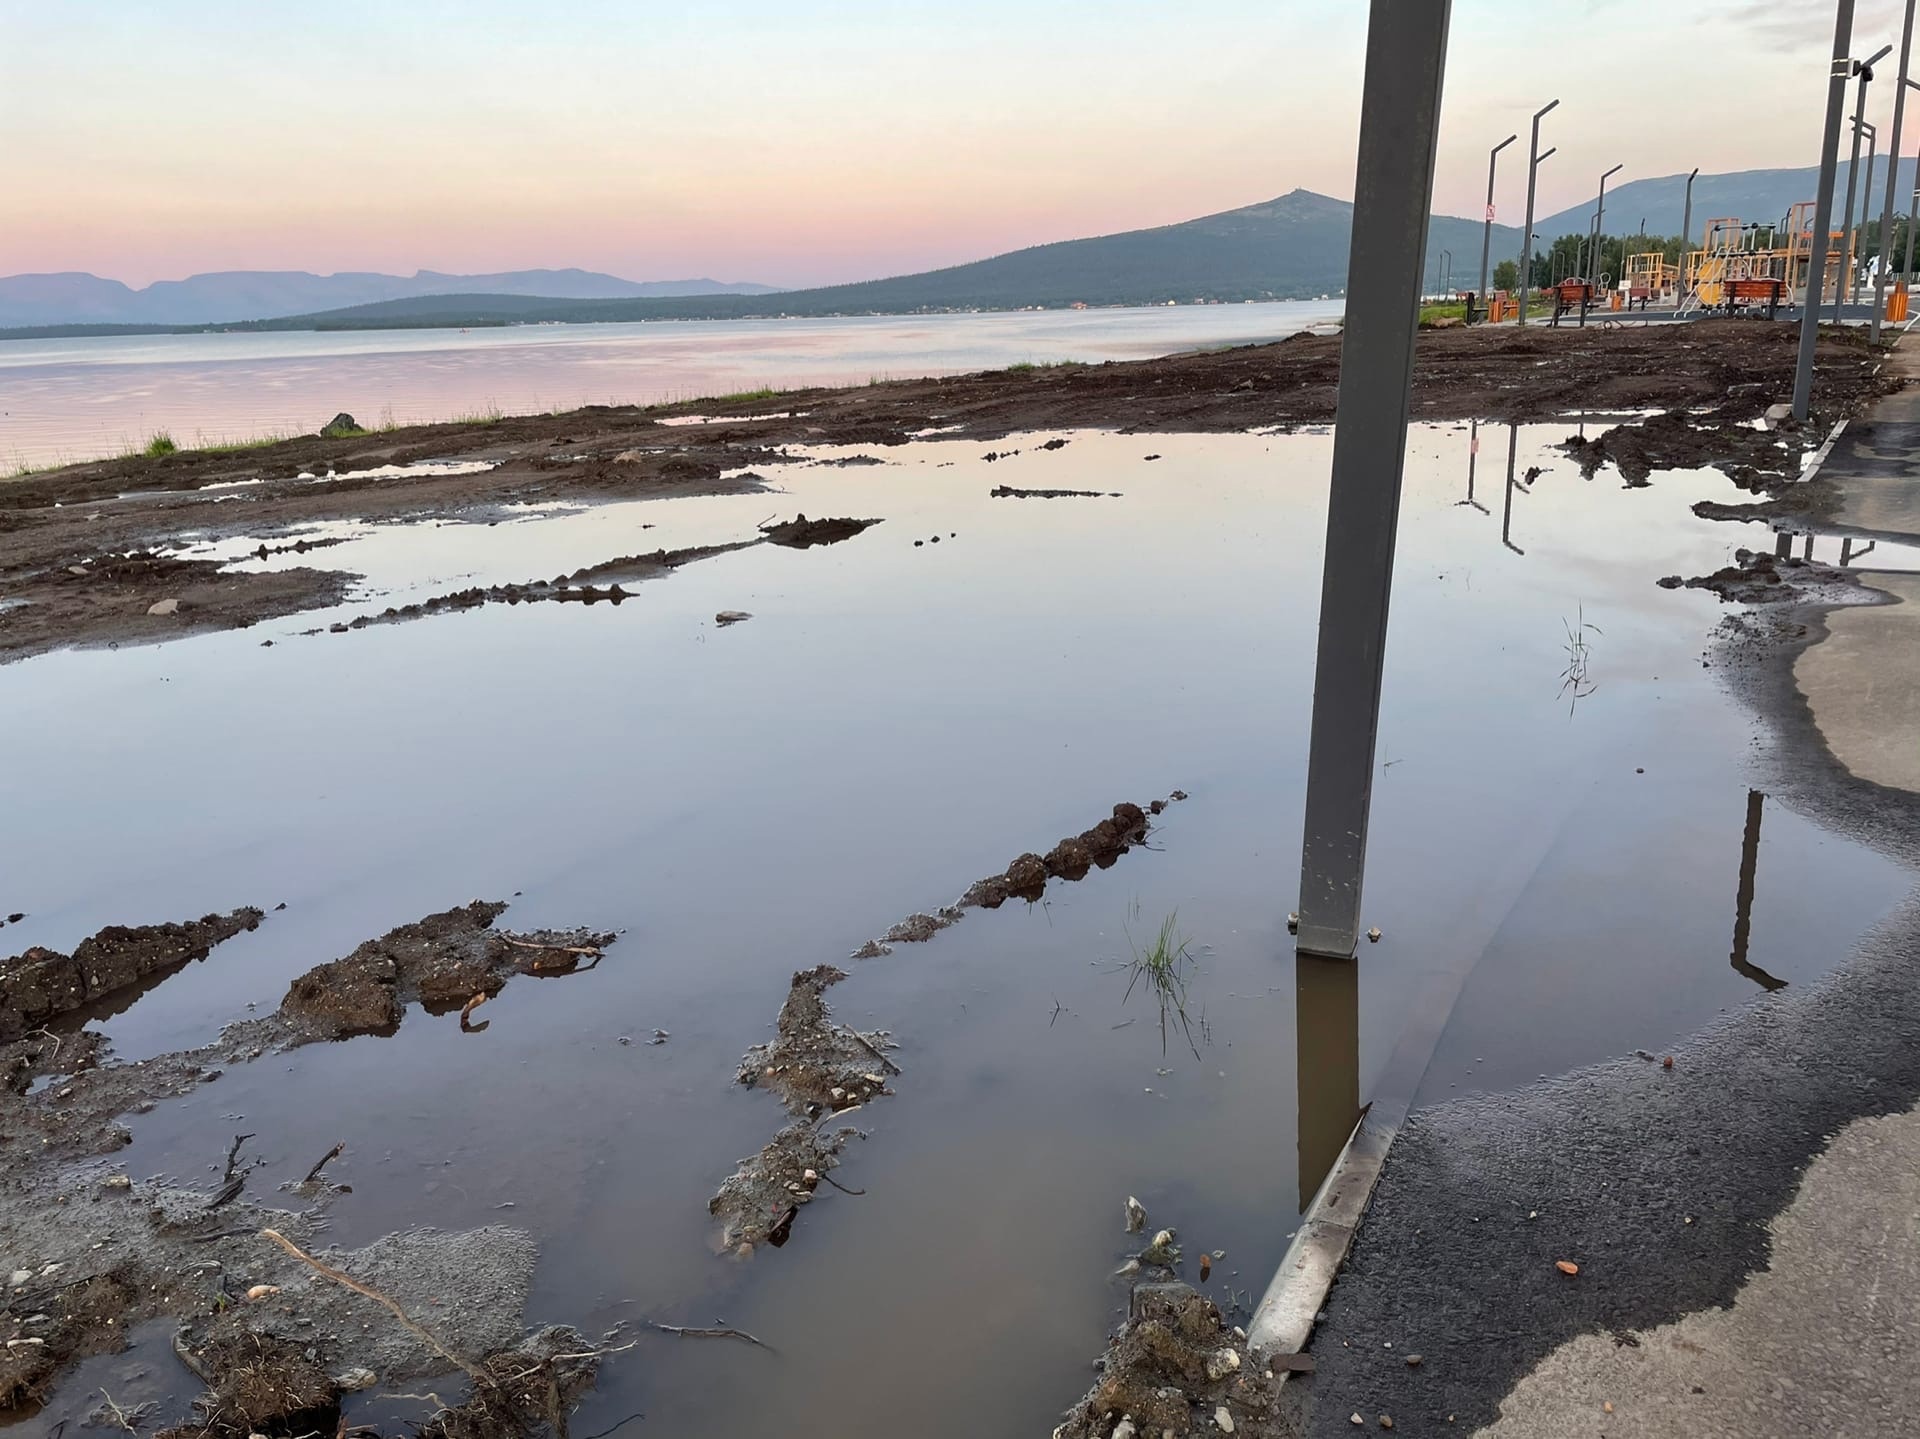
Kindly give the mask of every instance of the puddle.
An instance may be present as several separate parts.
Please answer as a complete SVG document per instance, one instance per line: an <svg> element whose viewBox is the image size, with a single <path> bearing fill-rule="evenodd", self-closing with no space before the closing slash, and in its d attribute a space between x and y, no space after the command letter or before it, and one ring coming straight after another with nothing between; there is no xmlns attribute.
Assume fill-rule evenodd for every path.
<svg viewBox="0 0 1920 1439"><path fill-rule="evenodd" d="M1385 933L1353 966L1300 966L1282 922L1296 888L1329 435L1074 436L1064 449L932 439L890 452L887 467L781 466L777 491L556 510L498 523L319 527L326 550L249 559L257 540L209 546L239 566L317 564L366 574L370 595L348 606L152 648L46 655L0 671L0 722L12 754L0 801L35 820L6 877L27 918L5 941L66 949L93 929L285 901L288 908L139 996L106 1025L126 1059L200 1043L250 1004L271 1010L294 976L394 926L472 899L517 895L504 923L626 931L604 964L562 985L511 985L486 1006L484 1034L414 1012L397 1033L276 1054L131 1120L126 1171L202 1181L242 1119L263 1159L262 1194L344 1139L330 1241L352 1247L404 1226L526 1225L542 1244L529 1318L598 1332L620 1319L740 1326L779 1351L655 1336L608 1364L572 1427L591 1434L640 1409L656 1433L1045 1433L1079 1393L1116 1309L1122 1199L1133 1193L1197 1249L1225 1249L1209 1291L1259 1296L1303 1199L1435 983L1474 963L1427 1086L1501 1085L1672 1039L1765 991L1757 977L1806 983L1908 891L1910 874L1761 800L1757 835L1743 758L1756 727L1700 658L1721 603L1654 579L1710 572L1764 530L1695 519L1692 501L1742 497L1712 473L1582 481L1556 421L1513 437L1526 488L1505 486L1506 427L1421 426L1411 434L1364 918ZM782 1250L715 1259L707 1197L785 1122L777 1100L734 1083L741 1055L768 1037L793 973L826 962L851 971L829 996L840 1022L893 1036L894 1096L865 1105L835 1178L864 1194L821 1193ZM691 564L614 606L500 606L304 640L298 630L449 588L554 577L614 556L739 540L796 513L884 520L826 549L758 545ZM1117 864L864 962L845 958L865 941L1109 811L1178 788L1189 793ZM1193 958L1186 996L1198 1057L1127 981L1166 918ZM1567 625L1591 622L1585 691L1566 694ZM992 489L1123 491L1098 503L1007 503Z"/></svg>
<svg viewBox="0 0 1920 1439"><path fill-rule="evenodd" d="M303 471L295 478L316 483L330 483L345 479L354 480L454 476L483 473L496 468L496 461L421 461L408 464L391 464L341 472L329 471L324 474Z"/></svg>

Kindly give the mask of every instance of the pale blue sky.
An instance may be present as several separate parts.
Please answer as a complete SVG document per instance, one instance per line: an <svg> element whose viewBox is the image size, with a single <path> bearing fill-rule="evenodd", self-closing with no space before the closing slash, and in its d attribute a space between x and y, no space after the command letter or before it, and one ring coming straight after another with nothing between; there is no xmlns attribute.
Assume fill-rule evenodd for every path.
<svg viewBox="0 0 1920 1439"><path fill-rule="evenodd" d="M1175 221L1303 187L1350 195L1367 7L1363 0L898 3L725 0L698 6L588 0L295 4L279 0L0 0L0 134L10 173L0 272L81 268L139 283L215 268L466 270L576 264L648 279L698 274L798 285L901 272L1047 240ZM1541 173L1543 213L1581 200L1602 168L1625 161L1621 177L1813 162L1833 8L1824 0L1568 3L1456 0L1436 204L1457 214L1479 213L1487 147L1559 94L1546 140L1561 150ZM1896 37L1896 0L1861 3L1859 52ZM1500 216L1518 221L1523 165L1505 165ZM1580 60L1565 60L1566 36L1580 36Z"/></svg>

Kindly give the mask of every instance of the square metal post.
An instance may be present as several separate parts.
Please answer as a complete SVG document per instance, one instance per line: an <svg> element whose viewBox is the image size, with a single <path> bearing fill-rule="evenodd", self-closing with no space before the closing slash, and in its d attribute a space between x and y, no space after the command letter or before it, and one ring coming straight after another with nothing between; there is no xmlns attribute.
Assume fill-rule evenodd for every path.
<svg viewBox="0 0 1920 1439"><path fill-rule="evenodd" d="M1451 5L1450 0L1371 0L1340 387L1336 419L1308 770L1297 941L1301 952L1347 959L1357 946L1365 850L1420 295Z"/></svg>
<svg viewBox="0 0 1920 1439"><path fill-rule="evenodd" d="M1829 76L1829 90L1824 130L1805 303L1803 307L1793 399L1793 418L1805 424L1810 412L1814 360L1823 299L1837 155L1844 112L1846 80L1852 75L1849 56L1855 0L1837 0L1834 43Z"/></svg>

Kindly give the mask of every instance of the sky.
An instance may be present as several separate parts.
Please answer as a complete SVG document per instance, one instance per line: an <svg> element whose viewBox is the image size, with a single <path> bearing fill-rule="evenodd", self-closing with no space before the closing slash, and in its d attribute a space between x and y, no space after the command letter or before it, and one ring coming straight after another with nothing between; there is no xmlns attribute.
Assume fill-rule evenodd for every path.
<svg viewBox="0 0 1920 1439"><path fill-rule="evenodd" d="M1364 0L941 0L707 0L698 6L645 0L335 0L324 6L290 0L0 0L0 150L6 157L0 274L79 269L137 284L219 269L474 271L576 266L643 280L703 277L795 287L909 272L1043 242L1174 222L1302 188L1351 197L1368 6ZM1543 126L1539 214L1589 197L1601 170L1624 163L1617 179L1815 163L1834 10L1830 0L1454 0L1435 209L1477 218L1484 202L1488 148L1512 131L1496 202L1503 222L1522 215L1527 119L1547 99L1563 101ZM1898 40L1899 0L1860 0L1855 54ZM1580 58L1561 60L1565 37L1580 36ZM1886 82L1870 115L1892 105Z"/></svg>

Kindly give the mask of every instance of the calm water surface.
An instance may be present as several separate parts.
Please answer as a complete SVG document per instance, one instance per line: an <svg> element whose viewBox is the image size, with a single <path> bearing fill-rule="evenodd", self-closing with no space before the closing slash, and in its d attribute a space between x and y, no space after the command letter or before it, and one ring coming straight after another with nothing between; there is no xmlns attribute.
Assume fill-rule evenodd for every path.
<svg viewBox="0 0 1920 1439"><path fill-rule="evenodd" d="M514 414L601 403L644 404L759 388L843 384L1068 360L1095 362L1161 355L1188 348L1277 338L1339 317L1343 301L926 316L534 326L489 329L111 337L0 343L0 471L125 452L164 430L184 447L277 434L312 433L339 411L351 412L363 425L439 420L497 409Z"/></svg>
<svg viewBox="0 0 1920 1439"><path fill-rule="evenodd" d="M498 525L348 527L352 541L305 558L366 573L368 593L338 610L153 648L50 655L0 669L1 805L11 824L0 907L31 913L8 944L68 947L93 928L283 901L289 906L106 1023L129 1059L205 1039L250 1004L275 1005L293 975L397 924L469 899L518 896L504 923L625 930L597 970L555 982L513 981L477 1036L415 1011L396 1036L314 1046L250 1065L132 1122L128 1172L202 1181L240 1115L270 1162L254 1186L264 1195L344 1137L332 1239L355 1246L401 1225L525 1224L543 1247L530 1318L598 1331L623 1318L744 1326L779 1352L656 1336L609 1363L576 1433L645 1411L644 1433L813 1436L1044 1434L1081 1390L1120 1303L1121 1201L1132 1193L1194 1249L1225 1249L1211 1290L1257 1298L1355 1101L1374 1092L1436 984L1468 978L1427 1083L1431 1096L1510 1084L1671 1039L1766 991L1753 974L1803 985L1909 890L1909 873L1765 799L1740 965L1729 962L1753 803L1743 757L1756 725L1700 660L1718 600L1654 587L1659 575L1702 573L1767 536L1695 520L1689 503L1736 492L1711 474L1582 482L1548 425L1518 431L1515 455L1546 474L1505 502L1506 430L1487 430L1470 497L1468 427L1420 426L1411 438L1364 918L1386 937L1337 971L1297 969L1283 923L1295 893L1330 435L1149 437L1083 434L988 465L978 442L921 442L864 469L781 468L781 492L549 511ZM860 965L829 996L842 1017L898 1038L896 1097L870 1105L838 1177L864 1196L829 1193L804 1211L789 1245L742 1264L712 1257L707 1196L782 1123L777 1103L732 1082L741 1052L767 1035L791 977L1107 813L1179 788L1192 796L1116 866ZM546 576L621 553L747 536L761 519L794 512L885 517L854 541L805 553L760 546L687 567L613 606L494 608L339 636L298 631L461 583ZM1168 914L1192 944L1198 1057L1125 994L1125 960ZM1593 624L1587 695L1563 691L1569 624ZM993 500L997 484L1119 490L1121 499Z"/></svg>

